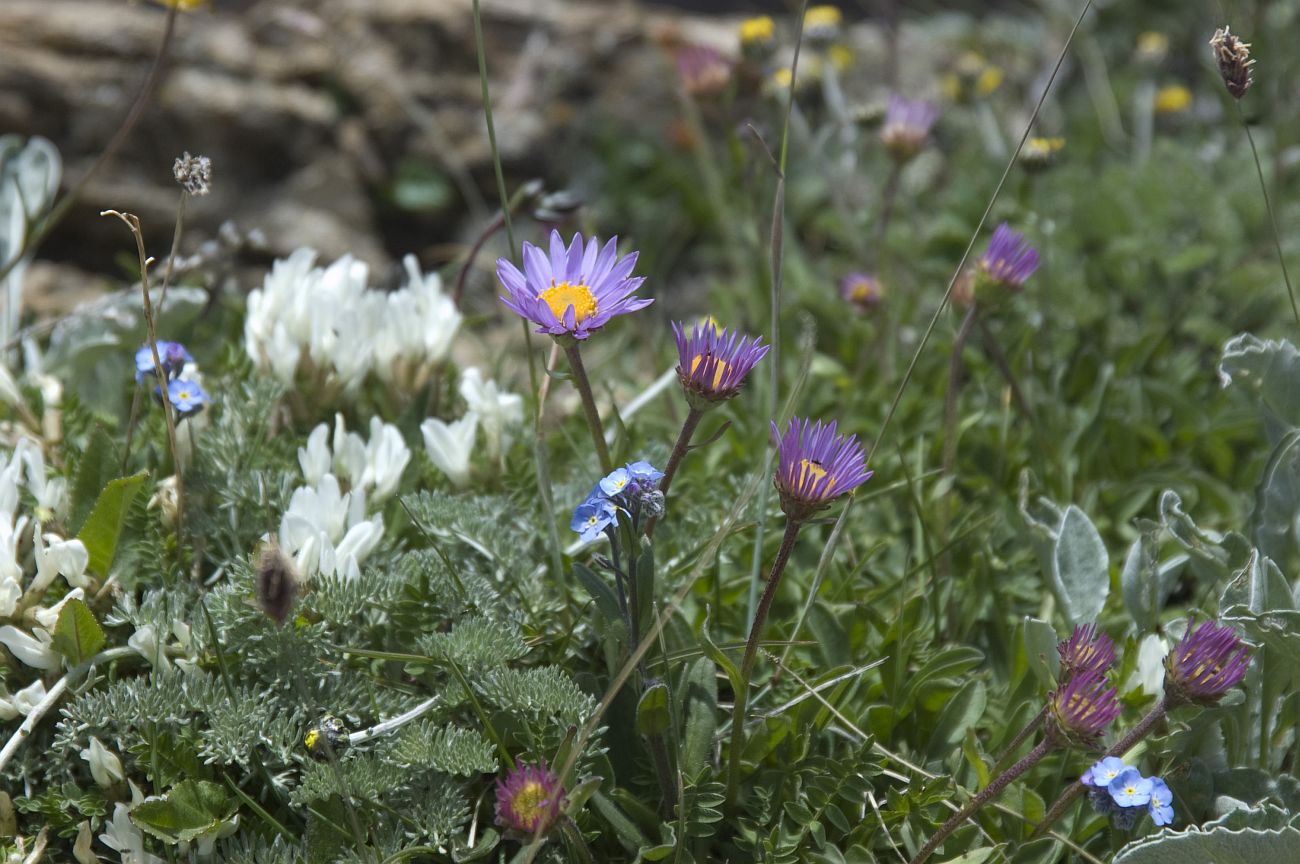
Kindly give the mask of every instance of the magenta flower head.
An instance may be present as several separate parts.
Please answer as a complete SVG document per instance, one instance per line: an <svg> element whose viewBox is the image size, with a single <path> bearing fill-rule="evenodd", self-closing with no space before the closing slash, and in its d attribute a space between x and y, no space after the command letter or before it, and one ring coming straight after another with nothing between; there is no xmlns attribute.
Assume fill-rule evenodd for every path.
<svg viewBox="0 0 1300 864"><path fill-rule="evenodd" d="M1060 678L1065 680L1081 672L1092 670L1103 673L1109 670L1116 660L1113 641L1106 635L1098 632L1095 624L1076 626L1069 639L1061 641L1057 647L1061 665Z"/></svg>
<svg viewBox="0 0 1300 864"><path fill-rule="evenodd" d="M676 371L691 406L697 410L707 410L737 395L751 370L768 352L770 346L761 345L761 337L753 338L723 329L718 331L711 320L695 326L688 336L682 324L674 321L672 325L679 357L679 363Z"/></svg>
<svg viewBox="0 0 1300 864"><path fill-rule="evenodd" d="M882 302L884 295L883 286L875 276L860 272L851 272L844 277L840 285L840 294L842 299L848 302L864 313L878 306Z"/></svg>
<svg viewBox="0 0 1300 864"><path fill-rule="evenodd" d="M803 520L868 480L874 472L865 469L865 452L855 435L836 435L837 424L833 421L828 425L792 418L782 436L774 422L770 426L778 448L778 466L773 480L780 496L782 509L790 519Z"/></svg>
<svg viewBox="0 0 1300 864"><path fill-rule="evenodd" d="M1020 289L1037 268L1039 263L1039 253L1025 241L1024 235L1011 229L1005 222L995 229L987 250L976 264L975 294L978 300L992 299L989 294L1000 295Z"/></svg>
<svg viewBox="0 0 1300 864"><path fill-rule="evenodd" d="M726 88L731 79L731 65L717 50L709 46L693 44L684 47L677 52L675 59L679 78L686 92L694 96L707 96L719 93Z"/></svg>
<svg viewBox="0 0 1300 864"><path fill-rule="evenodd" d="M558 778L543 761L538 764L526 764L517 760L515 766L504 779L497 779L496 814L498 824L509 831L530 837L545 833L558 822L567 803L565 792Z"/></svg>
<svg viewBox="0 0 1300 864"><path fill-rule="evenodd" d="M602 248L595 237L585 244L581 234L575 234L567 250L557 230L552 232L549 239L549 254L526 241L523 245L524 269L522 273L505 258L497 261L497 276L510 295L501 299L508 308L539 326L536 332L549 334L558 339L584 340L614 317L644 308L654 301L632 297L645 278L630 276L639 255L635 252L620 259L617 254L617 238L611 238Z"/></svg>
<svg viewBox="0 0 1300 864"><path fill-rule="evenodd" d="M1093 742L1119 714L1120 708L1116 690L1109 683L1104 673L1093 669L1087 669L1076 674L1059 686L1051 697L1051 720L1048 731L1064 743L1087 745Z"/></svg>
<svg viewBox="0 0 1300 864"><path fill-rule="evenodd" d="M1250 649L1231 628L1207 620L1188 632L1166 657L1165 689L1168 697L1175 703L1214 704L1230 689L1237 685L1243 678L1250 663Z"/></svg>
<svg viewBox="0 0 1300 864"><path fill-rule="evenodd" d="M927 143L930 132L938 117L938 106L923 100L907 100L893 93L889 99L880 135L881 140L889 153L899 163L907 162L919 153Z"/></svg>

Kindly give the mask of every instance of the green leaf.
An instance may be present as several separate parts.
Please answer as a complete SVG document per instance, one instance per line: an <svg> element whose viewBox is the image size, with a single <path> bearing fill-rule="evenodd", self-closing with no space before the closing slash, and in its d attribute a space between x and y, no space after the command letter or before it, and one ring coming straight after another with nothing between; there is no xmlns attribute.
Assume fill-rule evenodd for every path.
<svg viewBox="0 0 1300 864"><path fill-rule="evenodd" d="M693 776L707 768L712 756L712 742L717 729L717 700L716 665L709 657L701 657L691 664L686 673L684 685L684 727L680 763L687 776Z"/></svg>
<svg viewBox="0 0 1300 864"><path fill-rule="evenodd" d="M1296 547L1295 530L1297 516L1300 512L1300 430L1293 429L1284 436L1273 449L1255 491L1255 506L1251 517L1250 537L1261 552L1276 560L1287 560Z"/></svg>
<svg viewBox="0 0 1300 864"><path fill-rule="evenodd" d="M931 760L945 757L952 747L964 738L967 730L980 720L987 705L987 694L985 685L980 679L973 679L966 682L950 699L939 716L929 741L928 756Z"/></svg>
<svg viewBox="0 0 1300 864"><path fill-rule="evenodd" d="M1296 850L1300 848L1300 830L1290 827L1277 830L1244 829L1237 830L1218 827L1208 831L1194 829L1184 832L1163 831L1153 837L1135 842L1121 849L1114 859L1113 864L1187 864L1191 862L1213 862L1217 864L1277 864L1294 861Z"/></svg>
<svg viewBox="0 0 1300 864"><path fill-rule="evenodd" d="M993 854L998 851L997 847L983 847L967 852L955 858L949 859L943 864L984 864L989 858Z"/></svg>
<svg viewBox="0 0 1300 864"><path fill-rule="evenodd" d="M77 535L87 549L89 557L88 569L101 575L106 575L113 559L126 515L133 500L148 476L146 471L128 477L115 479L108 483L100 493L92 510Z"/></svg>
<svg viewBox="0 0 1300 864"><path fill-rule="evenodd" d="M708 631L709 611L706 610L706 615L700 626L699 636L702 648L706 656L719 666L727 676L735 692L739 692L744 687L745 683L738 668L713 641Z"/></svg>
<svg viewBox="0 0 1300 864"><path fill-rule="evenodd" d="M578 579L582 586L596 603L598 609L612 622L618 622L622 620L622 615L616 594L609 584L588 567L581 563L574 562L572 566L572 572Z"/></svg>
<svg viewBox="0 0 1300 864"><path fill-rule="evenodd" d="M1156 539L1153 532L1143 531L1131 545L1121 571L1121 592L1126 607L1140 632L1149 632L1155 623L1156 615L1163 602L1163 597Z"/></svg>
<svg viewBox="0 0 1300 864"><path fill-rule="evenodd" d="M1099 533L1089 518L1077 506L1071 505L1066 509L1056 540L1053 557L1052 579L1065 613L1072 624L1079 624L1095 621L1101 612L1109 591L1107 552Z"/></svg>
<svg viewBox="0 0 1300 864"><path fill-rule="evenodd" d="M1300 352L1288 341L1261 340L1249 333L1233 337L1224 346L1218 369L1221 382L1226 386L1230 384L1243 386L1252 391L1266 411L1291 426L1300 426Z"/></svg>
<svg viewBox="0 0 1300 864"><path fill-rule="evenodd" d="M959 676L980 664L984 658L983 653L974 648L962 646L946 649L935 655L909 678L899 699L899 716L905 716L912 711L917 697L923 687L932 681Z"/></svg>
<svg viewBox="0 0 1300 864"><path fill-rule="evenodd" d="M57 619L52 641L53 647L74 666L79 665L102 648L106 640L105 634L91 611L83 601L74 597L64 602Z"/></svg>
<svg viewBox="0 0 1300 864"><path fill-rule="evenodd" d="M68 524L73 533L80 529L92 509L101 490L116 477L119 469L119 456L112 438L101 424L96 424L80 461L70 492L71 507Z"/></svg>
<svg viewBox="0 0 1300 864"><path fill-rule="evenodd" d="M218 829L222 823L231 817L237 808L236 802L229 797L221 785L205 781L186 780L176 785L162 799L146 800L131 810L130 819L142 829L169 843L189 842Z"/></svg>
<svg viewBox="0 0 1300 864"><path fill-rule="evenodd" d="M638 732L647 736L662 735L670 726L669 695L667 687L662 683L657 683L647 689L642 695L637 706L636 723Z"/></svg>
<svg viewBox="0 0 1300 864"><path fill-rule="evenodd" d="M1060 660L1057 648L1059 637L1050 623L1026 616L1024 626L1024 639L1028 664L1043 686L1049 688L1054 686L1060 671Z"/></svg>

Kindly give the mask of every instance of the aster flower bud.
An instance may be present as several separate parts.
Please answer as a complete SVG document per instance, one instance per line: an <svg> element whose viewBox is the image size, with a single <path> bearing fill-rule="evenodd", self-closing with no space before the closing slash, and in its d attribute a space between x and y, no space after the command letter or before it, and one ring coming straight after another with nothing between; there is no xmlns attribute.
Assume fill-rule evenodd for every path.
<svg viewBox="0 0 1300 864"><path fill-rule="evenodd" d="M567 804L566 793L558 777L543 761L537 764L526 764L517 759L515 766L504 779L498 779L496 794L496 815L498 824L508 831L530 838L547 832L559 821Z"/></svg>
<svg viewBox="0 0 1300 864"><path fill-rule="evenodd" d="M1113 641L1107 635L1099 633L1095 624L1090 624L1083 626L1077 626L1069 639L1061 641L1057 647L1061 668L1061 679L1065 680L1080 672L1093 671L1103 673L1109 670L1114 663L1116 658Z"/></svg>
<svg viewBox="0 0 1300 864"><path fill-rule="evenodd" d="M898 164L908 162L922 150L928 141L930 132L938 117L938 107L928 101L908 100L896 95L891 95L880 134L880 138L886 149Z"/></svg>
<svg viewBox="0 0 1300 864"><path fill-rule="evenodd" d="M255 567L255 584L258 603L262 610L278 625L283 625L289 616L298 591L298 578L293 561L281 551L277 544L269 544L260 552Z"/></svg>
<svg viewBox="0 0 1300 864"><path fill-rule="evenodd" d="M1085 670L1060 685L1051 697L1048 733L1067 743L1089 744L1095 741L1120 712L1116 689L1109 684L1104 674L1095 670Z"/></svg>
<svg viewBox="0 0 1300 864"><path fill-rule="evenodd" d="M739 337L738 332L718 331L711 321L695 326L688 337L682 323L673 322L672 326L678 350L679 362L676 371L689 403L697 410L704 411L738 395L751 369L769 352L769 346L761 345L761 338Z"/></svg>
<svg viewBox="0 0 1300 864"><path fill-rule="evenodd" d="M849 303L862 313L868 312L880 305L884 297L884 289L880 281L873 275L861 272L851 272L844 277L840 285L840 297Z"/></svg>
<svg viewBox="0 0 1300 864"><path fill-rule="evenodd" d="M1250 662L1250 650L1229 627L1206 621L1188 632L1166 657L1165 693L1173 704L1186 703L1209 705L1216 704L1226 692L1236 686L1244 677Z"/></svg>
<svg viewBox="0 0 1300 864"><path fill-rule="evenodd" d="M1021 290L1025 282L1037 269L1039 262L1039 252L1026 242L1024 235L1011 229L1007 223L1001 223L994 232L987 250L976 263L972 286L974 299L984 304L994 305L1010 294Z"/></svg>
<svg viewBox="0 0 1300 864"><path fill-rule="evenodd" d="M173 170L176 181L192 196L202 196L209 193L211 181L211 161L209 157L203 156L192 156L188 151L175 160Z"/></svg>
<svg viewBox="0 0 1300 864"><path fill-rule="evenodd" d="M1253 82L1253 74L1252 67L1255 62L1250 56L1250 45L1229 32L1226 26L1216 31L1209 43L1220 71L1221 76L1230 95L1236 100L1241 100Z"/></svg>

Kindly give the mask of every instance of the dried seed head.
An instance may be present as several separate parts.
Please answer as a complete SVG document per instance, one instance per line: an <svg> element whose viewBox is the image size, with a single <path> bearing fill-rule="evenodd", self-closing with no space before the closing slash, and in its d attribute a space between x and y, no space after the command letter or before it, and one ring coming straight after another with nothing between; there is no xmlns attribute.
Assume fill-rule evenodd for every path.
<svg viewBox="0 0 1300 864"><path fill-rule="evenodd" d="M256 562L256 588L258 603L262 610L279 625L283 625L288 618L298 592L298 580L293 561L273 543L263 549Z"/></svg>
<svg viewBox="0 0 1300 864"><path fill-rule="evenodd" d="M192 196L199 196L206 195L210 191L211 175L211 160L205 156L192 156L186 151L183 156L176 159L173 170L176 181Z"/></svg>
<svg viewBox="0 0 1300 864"><path fill-rule="evenodd" d="M1209 43L1212 49L1227 90L1235 100L1241 100L1253 82L1252 66L1256 63L1250 56L1250 43L1246 43L1230 33L1227 26L1216 31Z"/></svg>

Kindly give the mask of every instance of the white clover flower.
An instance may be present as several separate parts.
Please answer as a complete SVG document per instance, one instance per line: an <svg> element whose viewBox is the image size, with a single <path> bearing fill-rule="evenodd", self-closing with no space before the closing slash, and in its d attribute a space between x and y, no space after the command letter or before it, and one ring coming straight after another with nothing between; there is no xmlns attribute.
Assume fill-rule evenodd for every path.
<svg viewBox="0 0 1300 864"><path fill-rule="evenodd" d="M350 482L354 487L361 486L366 467L366 443L357 433L347 432L343 416L336 413L333 441L333 469L335 475Z"/></svg>
<svg viewBox="0 0 1300 864"><path fill-rule="evenodd" d="M398 487L403 472L411 457L410 451L396 426L384 423L376 417L372 417L370 423L370 439L365 448L365 466L361 479L361 488L374 488L374 500L381 501L391 497Z"/></svg>
<svg viewBox="0 0 1300 864"><path fill-rule="evenodd" d="M13 407L21 407L25 405L24 401L16 381L4 363L0 363L0 401Z"/></svg>
<svg viewBox="0 0 1300 864"><path fill-rule="evenodd" d="M44 683L40 678L16 693L8 700L13 713L10 718L20 715L26 717L46 698L46 689Z"/></svg>
<svg viewBox="0 0 1300 864"><path fill-rule="evenodd" d="M325 474L317 485L297 488L291 496L289 509L282 516L278 540L286 553L293 557L300 573L307 579L318 572L325 575L344 574L359 570L359 563L376 548L383 536L383 518L379 513L367 520L365 514L365 491L359 488L342 495L337 479L331 474Z"/></svg>
<svg viewBox="0 0 1300 864"><path fill-rule="evenodd" d="M470 473L469 459L473 450L478 421L477 415L471 412L449 425L440 419L428 418L420 425L429 457L436 467L449 477L454 486L461 488L468 484Z"/></svg>
<svg viewBox="0 0 1300 864"><path fill-rule="evenodd" d="M1165 670L1164 659L1170 648L1159 634L1149 634L1143 638L1138 647L1138 658L1136 667L1124 687L1125 692L1139 687L1145 694L1163 699Z"/></svg>
<svg viewBox="0 0 1300 864"><path fill-rule="evenodd" d="M327 424L321 423L314 428L307 440L306 447L298 448L298 461L304 477L308 484L316 485L331 470L332 458L328 442L329 430Z"/></svg>
<svg viewBox="0 0 1300 864"><path fill-rule="evenodd" d="M34 550L37 572L31 588L44 592L58 575L62 575L71 587L86 587L91 583L85 575L89 560L88 551L80 539L65 540L55 534L43 533L38 522L34 531Z"/></svg>
<svg viewBox="0 0 1300 864"><path fill-rule="evenodd" d="M0 640L18 660L28 666L48 671L58 671L62 665L62 658L52 646L52 637L48 631L40 627L33 627L31 634L11 625L0 626Z"/></svg>
<svg viewBox="0 0 1300 864"><path fill-rule="evenodd" d="M11 618L17 609L18 603L23 593L21 583L7 575L0 578L0 618Z"/></svg>
<svg viewBox="0 0 1300 864"><path fill-rule="evenodd" d="M144 833L130 820L129 813L132 808L120 802L115 805L112 820L105 823L105 832L99 835L99 840L106 846L119 853L121 864L164 864L164 860L144 850Z"/></svg>
<svg viewBox="0 0 1300 864"><path fill-rule="evenodd" d="M497 461L510 442L509 431L523 423L523 400L520 395L504 392L491 380L484 381L479 370L474 367L468 367L462 373L460 392L470 411L477 415L485 435L489 457Z"/></svg>
<svg viewBox="0 0 1300 864"><path fill-rule="evenodd" d="M128 646L137 652L153 666L163 672L171 671L171 662L167 655L164 641L151 623L137 628L127 642Z"/></svg>
<svg viewBox="0 0 1300 864"><path fill-rule="evenodd" d="M63 478L48 478L43 454L39 445L25 438L19 444L26 467L27 481L26 485L36 499L39 510L53 514L61 513L67 503L67 480Z"/></svg>
<svg viewBox="0 0 1300 864"><path fill-rule="evenodd" d="M18 545L28 520L26 516L21 517L15 522L11 511L0 512L0 579L11 581L21 585L23 571L18 559Z"/></svg>
<svg viewBox="0 0 1300 864"><path fill-rule="evenodd" d="M99 786L106 788L111 786L115 782L125 780L124 769L118 757L101 743L98 738L91 736L88 747L80 752L80 758L88 763L94 780Z"/></svg>
<svg viewBox="0 0 1300 864"><path fill-rule="evenodd" d="M18 446L7 461L0 459L3 465L0 469L0 516L6 516L11 524L19 506L19 488L22 484L22 469L21 450L23 446L21 440Z"/></svg>

